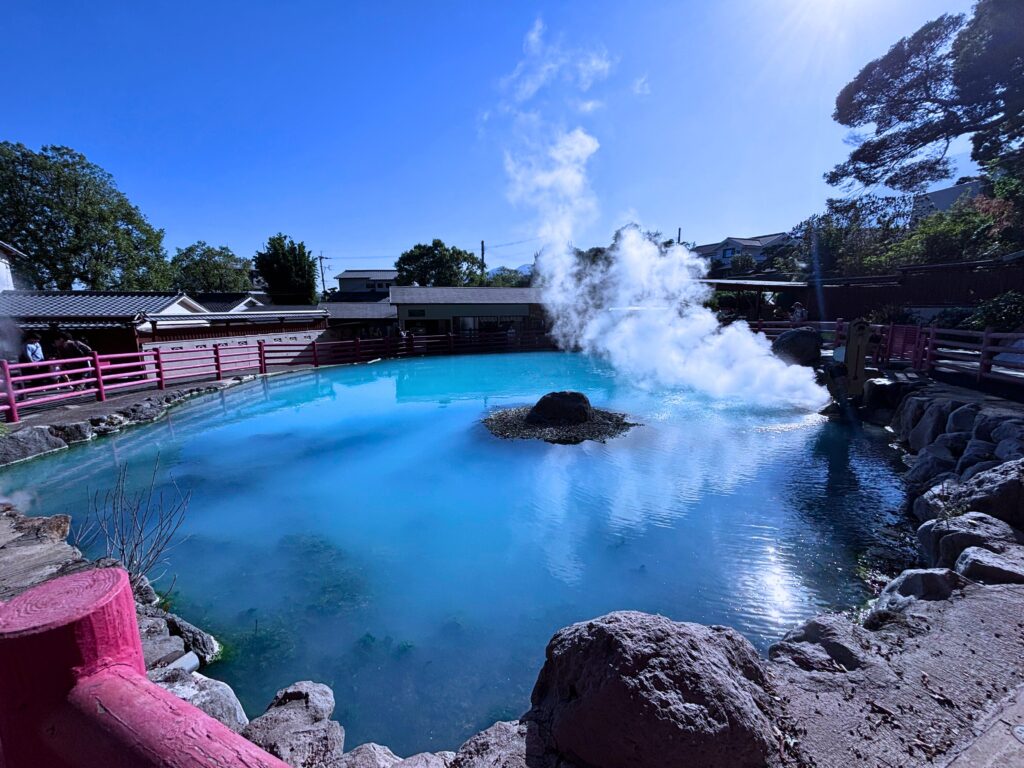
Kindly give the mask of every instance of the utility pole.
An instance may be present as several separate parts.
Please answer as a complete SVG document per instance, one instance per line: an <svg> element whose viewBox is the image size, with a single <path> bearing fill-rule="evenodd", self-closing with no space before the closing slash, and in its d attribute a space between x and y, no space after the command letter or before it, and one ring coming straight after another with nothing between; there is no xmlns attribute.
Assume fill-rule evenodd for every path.
<svg viewBox="0 0 1024 768"><path fill-rule="evenodd" d="M485 257L485 243L482 238L480 245L481 273L481 278L486 282L487 275Z"/></svg>
<svg viewBox="0 0 1024 768"><path fill-rule="evenodd" d="M677 232L677 236L676 243L677 245L681 244L681 227L679 227Z"/></svg>
<svg viewBox="0 0 1024 768"><path fill-rule="evenodd" d="M318 258L320 269L321 278L322 286L322 294L326 294L327 291L325 278L324 273L324 268L323 264L325 259L321 250Z"/></svg>

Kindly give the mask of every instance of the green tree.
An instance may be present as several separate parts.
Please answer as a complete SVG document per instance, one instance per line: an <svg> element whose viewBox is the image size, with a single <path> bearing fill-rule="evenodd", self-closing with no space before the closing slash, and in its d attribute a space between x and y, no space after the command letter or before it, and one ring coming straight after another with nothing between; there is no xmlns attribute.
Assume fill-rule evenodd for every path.
<svg viewBox="0 0 1024 768"><path fill-rule="evenodd" d="M267 293L277 302L285 304L314 304L317 300L317 273L315 260L303 242L296 242L281 232L269 238L262 251L257 251L255 258L255 266L259 274L267 281Z"/></svg>
<svg viewBox="0 0 1024 768"><path fill-rule="evenodd" d="M928 264L978 259L995 256L1002 252L1001 229L994 214L985 210L991 198L980 198L975 200L962 199L953 205L948 211L935 213L920 220L905 238L891 247L888 254L890 260L897 264Z"/></svg>
<svg viewBox="0 0 1024 768"><path fill-rule="evenodd" d="M478 284L480 280L481 260L472 253L453 246L449 246L439 239L434 239L431 244L418 244L402 254L394 264L398 272L397 281L398 285L410 285L414 283L423 286L451 286L458 287Z"/></svg>
<svg viewBox="0 0 1024 768"><path fill-rule="evenodd" d="M858 183L869 187L882 184L901 191L919 190L927 184L950 177L950 166L946 154L954 138L970 135L973 145L972 158L983 164L997 161L1006 168L1020 168L1024 138L1024 4L1017 0L978 0L969 21L964 15L944 15L923 25L917 32L900 40L884 55L866 65L838 95L833 119L846 127L868 130L848 158L824 176L830 184Z"/></svg>
<svg viewBox="0 0 1024 768"><path fill-rule="evenodd" d="M24 252L29 259L15 259L11 266L21 284L37 289L70 289L78 287L100 290L161 290L170 288L171 271L162 246L163 231L153 228L138 208L117 188L111 175L69 147L45 146L37 153L21 144L0 141L0 238Z"/></svg>
<svg viewBox="0 0 1024 768"><path fill-rule="evenodd" d="M749 272L756 267L756 261L752 255L744 253L738 253L731 257L730 262L730 274L740 274Z"/></svg>
<svg viewBox="0 0 1024 768"><path fill-rule="evenodd" d="M178 249L171 261L174 285L176 289L186 292L239 292L248 291L251 287L249 276L249 261L237 256L227 246L213 247L202 241L198 241L183 249Z"/></svg>
<svg viewBox="0 0 1024 768"><path fill-rule="evenodd" d="M518 270L505 267L499 267L490 274L488 278L487 285L495 287L528 287L531 282L531 275L522 273Z"/></svg>

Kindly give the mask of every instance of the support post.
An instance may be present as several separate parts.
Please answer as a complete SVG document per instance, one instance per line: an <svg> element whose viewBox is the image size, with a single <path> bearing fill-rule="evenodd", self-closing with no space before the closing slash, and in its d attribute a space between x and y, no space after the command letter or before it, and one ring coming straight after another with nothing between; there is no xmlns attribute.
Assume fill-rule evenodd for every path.
<svg viewBox="0 0 1024 768"><path fill-rule="evenodd" d="M264 340L260 339L258 342L258 350L259 370L260 374L267 374L267 368L265 344Z"/></svg>
<svg viewBox="0 0 1024 768"><path fill-rule="evenodd" d="M934 330L933 328L931 333L929 333L924 369L926 373L931 371L934 366L934 362L937 355L937 340Z"/></svg>
<svg viewBox="0 0 1024 768"><path fill-rule="evenodd" d="M311 345L312 349L312 359L314 368L319 368L318 342L314 340Z"/></svg>
<svg viewBox="0 0 1024 768"><path fill-rule="evenodd" d="M225 768L285 768L285 765L215 720L147 679L133 595L127 572L118 568L99 568L57 578L22 593L0 607L0 738L5 768L84 768L88 766L130 766L137 768L198 768L215 765Z"/></svg>
<svg viewBox="0 0 1024 768"><path fill-rule="evenodd" d="M92 351L92 365L93 365L97 391L96 396L97 401L102 402L106 400L106 392L101 370L98 352Z"/></svg>
<svg viewBox="0 0 1024 768"><path fill-rule="evenodd" d="M987 326L984 330L981 340L981 344L979 366L977 377L977 381L980 382L990 374L992 366L992 354L987 350L991 340L990 335L993 330L991 326Z"/></svg>
<svg viewBox="0 0 1024 768"><path fill-rule="evenodd" d="M355 362L360 362L361 358L360 337L357 335L354 340L354 346L353 351Z"/></svg>
<svg viewBox="0 0 1024 768"><path fill-rule="evenodd" d="M223 374L220 345L215 343L213 346L214 364L215 364L216 378L219 381L223 379Z"/></svg>
<svg viewBox="0 0 1024 768"><path fill-rule="evenodd" d="M155 353L155 362L158 385L158 389L162 390L166 390L166 377L164 365L162 357L162 348L156 347L154 351Z"/></svg>
<svg viewBox="0 0 1024 768"><path fill-rule="evenodd" d="M3 385L8 407L6 414L6 421L9 423L15 423L19 421L19 417L16 398L16 392L11 378L10 363L5 359L0 359L0 374L3 378Z"/></svg>
<svg viewBox="0 0 1024 768"><path fill-rule="evenodd" d="M454 336L450 331L447 335L448 339L448 351L449 355L454 354L455 349L454 348Z"/></svg>

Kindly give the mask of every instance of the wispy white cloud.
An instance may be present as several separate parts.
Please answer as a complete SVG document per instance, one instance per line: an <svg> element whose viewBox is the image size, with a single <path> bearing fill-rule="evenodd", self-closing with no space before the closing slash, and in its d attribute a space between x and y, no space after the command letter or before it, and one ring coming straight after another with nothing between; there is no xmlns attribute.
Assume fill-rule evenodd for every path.
<svg viewBox="0 0 1024 768"><path fill-rule="evenodd" d="M646 96L651 94L651 88L649 83L647 74L645 74L633 81L632 88L633 93L640 96Z"/></svg>
<svg viewBox="0 0 1024 768"><path fill-rule="evenodd" d="M514 103L521 104L531 99L546 86L556 81L563 82L582 92L586 92L596 83L608 77L615 63L604 48L581 49L566 49L558 40L550 42L545 38L546 28L542 19L537 18L523 39L523 57L512 72L501 81L502 89L507 92Z"/></svg>
<svg viewBox="0 0 1024 768"><path fill-rule="evenodd" d="M589 100L582 100L575 102L575 107L580 113L589 114L594 112L604 107L605 105L603 101L595 99Z"/></svg>

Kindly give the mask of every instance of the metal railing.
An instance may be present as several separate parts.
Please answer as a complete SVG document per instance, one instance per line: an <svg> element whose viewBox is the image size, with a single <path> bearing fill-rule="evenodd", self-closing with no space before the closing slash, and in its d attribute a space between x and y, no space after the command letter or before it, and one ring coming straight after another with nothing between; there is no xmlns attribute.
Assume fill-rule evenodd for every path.
<svg viewBox="0 0 1024 768"><path fill-rule="evenodd" d="M409 357L554 349L553 341L543 332L525 332L516 334L500 333L392 337L304 343L215 344L209 347L169 350L160 347L131 353L99 354L94 352L90 356L30 363L13 363L0 359L0 411L7 422L18 422L26 409L43 407L86 398L104 401L113 393L126 389L154 388L160 390L184 381L220 380L243 374L265 374L273 370L298 366L316 367Z"/></svg>

